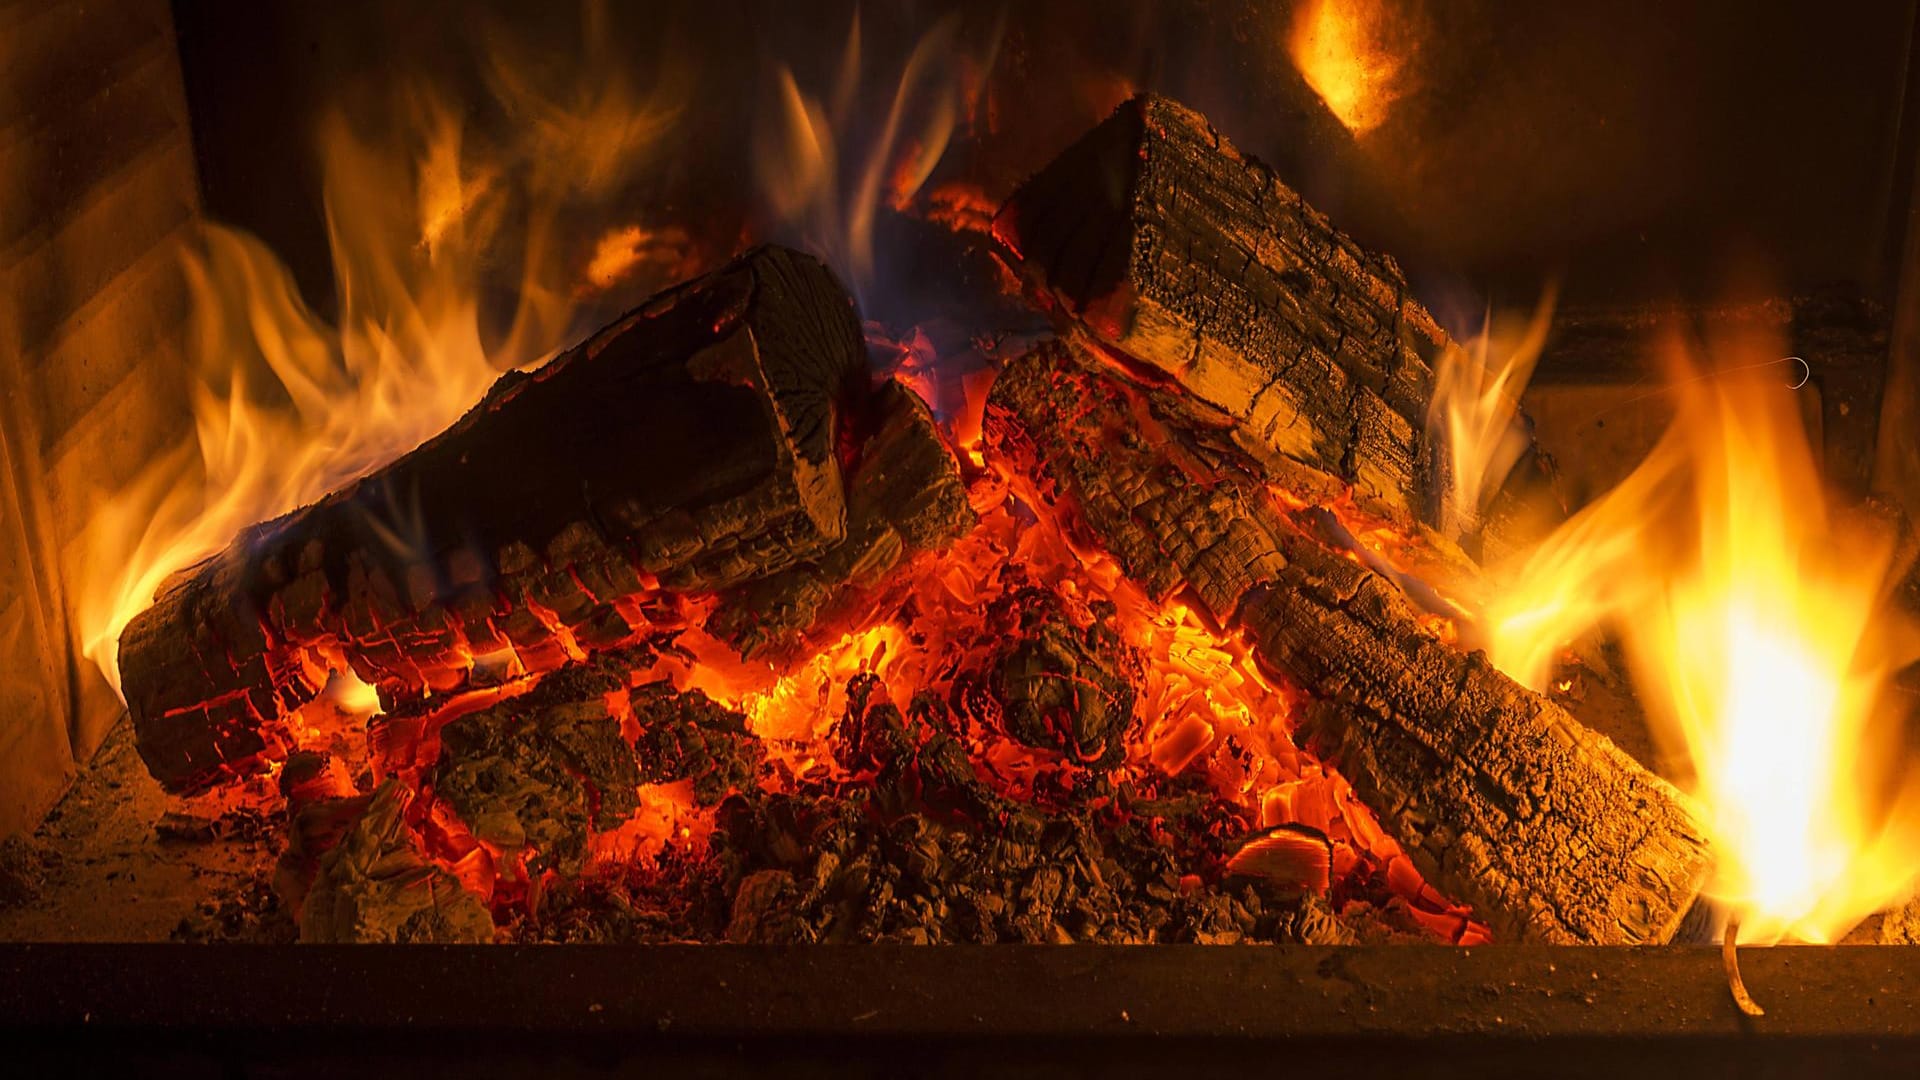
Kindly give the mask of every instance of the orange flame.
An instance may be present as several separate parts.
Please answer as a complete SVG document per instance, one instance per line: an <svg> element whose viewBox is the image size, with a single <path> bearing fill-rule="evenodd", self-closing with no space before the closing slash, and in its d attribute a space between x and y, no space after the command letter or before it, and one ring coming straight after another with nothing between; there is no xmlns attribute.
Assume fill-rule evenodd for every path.
<svg viewBox="0 0 1920 1080"><path fill-rule="evenodd" d="M1357 136L1367 134L1385 121L1393 105L1407 92L1405 29L1394 21L1387 5L1379 0L1306 0L1295 12L1288 38L1289 53L1302 75L1339 121Z"/></svg>
<svg viewBox="0 0 1920 1080"><path fill-rule="evenodd" d="M1718 859L1711 891L1740 919L1742 939L1830 941L1913 888L1920 863L1920 768L1901 750L1888 696L1890 673L1917 654L1912 626L1884 602L1892 547L1832 517L1794 395L1783 382L1761 375L1782 352L1778 342L1749 338L1720 343L1731 368L1716 375L1699 373L1675 343L1679 414L1664 439L1630 478L1578 515L1512 569L1488 616L1494 661L1523 682L1544 689L1558 648L1604 621L1621 635L1656 732L1691 763L1690 789L1704 803Z"/></svg>
<svg viewBox="0 0 1920 1080"><path fill-rule="evenodd" d="M638 170L678 114L684 87L671 67L649 94L631 91L627 58L613 56L597 26L603 11L589 5L577 82L557 94L498 55L489 56L488 79L520 124L513 142L478 151L464 139L459 110L423 90L400 97L393 139L373 142L339 113L322 124L326 210L338 296L338 319L330 323L304 304L287 269L257 239L213 225L187 261L191 291L194 431L96 509L88 529L85 558L76 575L82 648L117 690L119 634L170 575L216 551L246 526L286 513L395 458L442 430L475 402L502 370L540 360L565 342L578 266L556 234L560 210L610 199L617 179ZM513 285L517 298L502 334L483 327L479 296L499 285ZM420 539L405 506L397 506L382 531L397 545ZM502 250L519 253L517 281L490 278Z"/></svg>

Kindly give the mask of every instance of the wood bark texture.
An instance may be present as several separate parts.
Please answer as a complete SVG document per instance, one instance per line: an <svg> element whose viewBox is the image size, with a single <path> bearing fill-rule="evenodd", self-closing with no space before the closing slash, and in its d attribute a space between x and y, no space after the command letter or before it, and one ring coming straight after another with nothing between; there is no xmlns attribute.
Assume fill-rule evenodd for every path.
<svg viewBox="0 0 1920 1080"><path fill-rule="evenodd" d="M1097 340L1219 412L1240 445L1295 490L1317 489L1329 479L1351 488L1364 506L1398 520L1422 522L1457 540L1478 532L1477 508L1454 505L1445 452L1425 436L1436 362L1452 342L1411 293L1393 258L1364 250L1257 160L1244 155L1195 112L1167 98L1136 96L1016 191L994 220L993 235L1037 293Z"/></svg>
<svg viewBox="0 0 1920 1080"><path fill-rule="evenodd" d="M1188 592L1219 625L1237 629L1261 660L1313 696L1299 734L1340 768L1436 887L1467 902L1502 938L1553 943L1634 944L1669 941L1703 886L1711 859L1697 811L1685 796L1552 703L1510 681L1477 653L1464 654L1431 634L1398 589L1353 559L1327 548L1282 511L1263 484L1234 460L1214 455L1152 415L1146 397L1066 342L1052 342L1011 363L994 385L987 413L989 437L1016 460L1029 460L1042 490L1155 597Z"/></svg>
<svg viewBox="0 0 1920 1080"><path fill-rule="evenodd" d="M823 555L846 536L847 509L839 452L851 405L866 396L865 351L852 301L824 264L793 251L763 246L704 277L663 293L535 372L507 374L461 421L409 454L314 505L243 532L226 550L175 577L121 638L123 680L145 762L170 790L195 790L276 753L278 720L319 691L331 662L395 697L457 689L472 658L510 651L526 670L544 670L634 632L620 601L650 589L719 591Z"/></svg>

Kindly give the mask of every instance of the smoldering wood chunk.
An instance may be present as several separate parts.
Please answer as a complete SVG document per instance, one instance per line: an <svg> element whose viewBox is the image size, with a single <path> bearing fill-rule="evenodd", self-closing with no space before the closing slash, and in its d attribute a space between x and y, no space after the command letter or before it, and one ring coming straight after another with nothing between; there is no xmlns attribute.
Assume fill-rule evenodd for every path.
<svg viewBox="0 0 1920 1080"><path fill-rule="evenodd" d="M640 731L636 746L642 783L665 783L691 779L696 800L701 806L715 805L733 791L754 787L766 759L763 744L748 728L745 715L720 706L700 690L676 691L669 681L660 680L632 689L629 704Z"/></svg>
<svg viewBox="0 0 1920 1080"><path fill-rule="evenodd" d="M1920 898L1914 898L1885 912L1880 917L1880 923L1875 939L1881 945L1920 945Z"/></svg>
<svg viewBox="0 0 1920 1080"><path fill-rule="evenodd" d="M910 388L891 380L876 393L864 420L872 429L848 478L846 536L816 559L748 583L727 594L721 607L709 618L706 629L747 656L789 652L807 638L827 637L858 622L865 609L861 601L871 598L894 569L918 553L943 549L970 529L975 520L956 458L946 445L925 403Z"/></svg>
<svg viewBox="0 0 1920 1080"><path fill-rule="evenodd" d="M1549 701L1525 690L1488 665L1483 654L1464 655L1427 633L1402 593L1365 567L1323 546L1281 513L1267 492L1241 470L1193 452L1177 431L1148 416L1132 390L1054 342L1011 363L993 386L986 422L996 450L1035 469L1041 487L1137 581L1158 597L1186 589L1218 624L1244 634L1262 664L1283 673L1317 699L1302 729L1346 775L1430 882L1464 902L1504 938L1559 943L1644 943L1669 941L1703 884L1711 859L1698 811L1686 797Z"/></svg>
<svg viewBox="0 0 1920 1080"><path fill-rule="evenodd" d="M726 930L726 941L735 944L781 944L802 943L809 939L798 910L800 890L791 873L776 868L752 872L742 879L736 889Z"/></svg>
<svg viewBox="0 0 1920 1080"><path fill-rule="evenodd" d="M450 874L428 861L416 850L404 813L413 793L397 780L389 779L367 802L365 812L321 859L318 876L299 907L297 918L301 941L317 943L487 943L493 939L494 926L484 903Z"/></svg>
<svg viewBox="0 0 1920 1080"><path fill-rule="evenodd" d="M1013 590L985 613L990 631L1002 640L983 673L964 677L956 697L959 706L984 723L1031 747L1058 752L1077 763L1093 769L1109 769L1124 759L1127 735L1134 726L1136 689L1144 677L1141 656L1119 637L1113 605L1103 602L1076 612L1053 590L1037 585Z"/></svg>
<svg viewBox="0 0 1920 1080"><path fill-rule="evenodd" d="M577 664L545 676L531 691L452 721L440 730L441 754L429 780L436 795L450 806L477 839L503 850L531 849L530 870L553 868L572 873L582 865L592 832L611 830L637 811L641 773L610 699L625 688L621 679L603 668Z"/></svg>
<svg viewBox="0 0 1920 1080"><path fill-rule="evenodd" d="M994 820L1011 805L979 778L968 747L955 734L954 718L946 704L926 690L916 694L904 711L894 704L878 676L862 672L847 683L847 708L830 733L837 760L870 788L881 811L896 815L922 809L975 821Z"/></svg>
<svg viewBox="0 0 1920 1080"><path fill-rule="evenodd" d="M475 658L509 652L531 671L556 667L568 657L567 639L590 651L633 633L614 602L650 589L715 591L819 557L845 536L846 506L837 448L849 404L865 393L865 353L852 301L827 269L811 257L770 246L753 250L716 272L661 294L533 373L508 373L451 428L385 468L281 519L248 529L221 553L175 577L121 638L121 670L143 757L153 775L172 791L192 790L255 767L283 750L280 718L312 697L327 674L315 650L343 653L359 678L399 696L458 690Z"/></svg>

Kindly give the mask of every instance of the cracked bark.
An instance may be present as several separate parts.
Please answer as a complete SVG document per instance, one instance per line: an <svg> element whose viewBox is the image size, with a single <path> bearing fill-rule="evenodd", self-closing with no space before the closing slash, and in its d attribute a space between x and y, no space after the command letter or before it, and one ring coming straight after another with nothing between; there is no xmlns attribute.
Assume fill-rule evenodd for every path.
<svg viewBox="0 0 1920 1080"><path fill-rule="evenodd" d="M1556 943L1635 944L1669 941L1703 885L1710 859L1697 811L1686 797L1548 700L1523 689L1490 666L1482 653L1464 654L1427 633L1401 591L1359 563L1324 546L1281 509L1245 469L1150 415L1146 399L1068 343L1054 341L1010 364L994 385L987 429L1001 451L1032 463L1043 491L1154 596L1188 592L1217 624L1240 632L1260 660L1314 696L1296 735L1340 767L1431 882L1471 905L1502 938Z"/></svg>
<svg viewBox="0 0 1920 1080"><path fill-rule="evenodd" d="M836 446L850 404L864 395L865 352L852 302L826 267L810 257L770 246L754 250L708 276L669 290L533 373L508 373L462 420L413 452L311 506L243 532L224 551L175 577L122 637L121 668L142 754L154 776L173 791L200 788L278 753L280 719L316 694L327 674L321 655L344 660L361 679L396 697L457 689L470 658L510 650L529 671L555 668L571 654L623 639L635 630L616 602L656 585L671 590L721 590L820 556L846 535L846 498Z"/></svg>
<svg viewBox="0 0 1920 1080"><path fill-rule="evenodd" d="M1403 273L1391 257L1362 249L1255 158L1245 156L1194 111L1162 97L1135 97L1021 187L996 217L993 235L1037 294L1093 340L1188 392L1192 423L1215 423L1278 481L1300 491L1351 491L1363 507L1400 523L1420 522L1476 551L1484 531L1478 507L1454 505L1446 454L1424 435L1438 358L1452 343L1427 310L1410 295ZM1543 501L1535 482L1550 467L1530 453L1505 500ZM1495 505L1489 519L1521 518Z"/></svg>

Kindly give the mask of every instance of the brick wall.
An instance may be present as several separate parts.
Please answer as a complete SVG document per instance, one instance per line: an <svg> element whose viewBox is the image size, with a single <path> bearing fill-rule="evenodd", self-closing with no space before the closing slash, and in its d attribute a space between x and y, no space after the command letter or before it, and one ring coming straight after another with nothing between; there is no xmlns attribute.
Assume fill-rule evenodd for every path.
<svg viewBox="0 0 1920 1080"><path fill-rule="evenodd" d="M34 824L121 714L120 704L74 643L72 580L85 567L78 544L95 501L188 427L182 346L188 302L178 254L198 217L199 201L185 98L166 0L0 0L0 837Z"/></svg>

